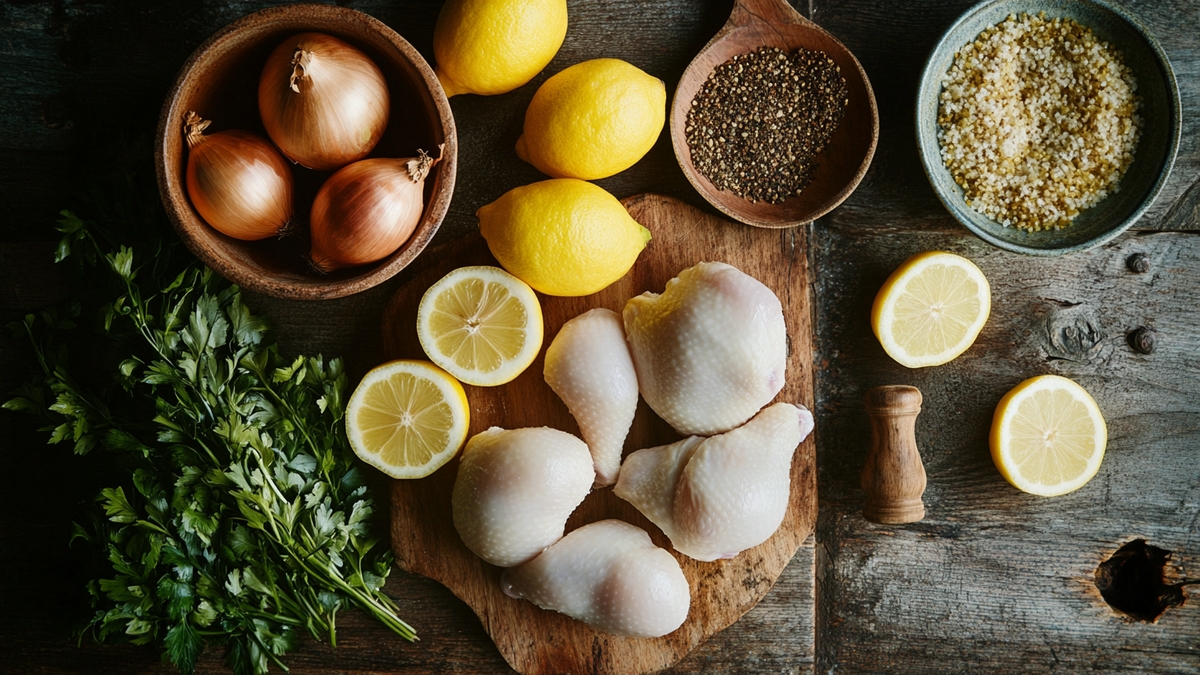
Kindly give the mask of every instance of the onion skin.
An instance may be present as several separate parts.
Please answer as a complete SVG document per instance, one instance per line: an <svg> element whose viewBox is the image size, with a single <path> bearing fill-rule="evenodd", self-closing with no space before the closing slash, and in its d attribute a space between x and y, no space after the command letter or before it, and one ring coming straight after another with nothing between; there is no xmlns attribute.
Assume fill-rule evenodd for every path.
<svg viewBox="0 0 1200 675"><path fill-rule="evenodd" d="M395 159L377 158L359 161L341 169L326 181L314 200L310 219L312 246L309 259L315 269L325 273L344 268L375 262L392 254L408 240L418 225L424 209L424 182L430 170L440 159L432 159L421 150L419 157Z"/></svg>
<svg viewBox="0 0 1200 675"><path fill-rule="evenodd" d="M289 159L310 169L332 171L365 157L377 144L386 128L390 111L390 99L386 81L378 66L360 50L337 38L320 33L302 33L285 40L268 57L259 80L258 101L260 115L270 138Z"/></svg>
<svg viewBox="0 0 1200 675"><path fill-rule="evenodd" d="M186 116L185 132L189 150L185 178L188 195L200 216L213 228L231 237L242 240L259 240L277 235L291 221L292 213L293 178L288 164L271 143L255 134L239 130L228 130L208 135L202 133L211 122L202 119L193 111Z"/></svg>

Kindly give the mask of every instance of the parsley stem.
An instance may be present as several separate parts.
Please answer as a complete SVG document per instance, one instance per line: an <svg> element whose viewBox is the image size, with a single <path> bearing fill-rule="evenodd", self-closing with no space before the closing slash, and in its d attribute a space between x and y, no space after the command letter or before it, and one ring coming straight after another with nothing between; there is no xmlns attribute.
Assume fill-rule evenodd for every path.
<svg viewBox="0 0 1200 675"><path fill-rule="evenodd" d="M290 672L290 669L275 655L274 651L267 646L258 635L255 631L249 634L251 639L259 645L259 647L266 656L285 672Z"/></svg>

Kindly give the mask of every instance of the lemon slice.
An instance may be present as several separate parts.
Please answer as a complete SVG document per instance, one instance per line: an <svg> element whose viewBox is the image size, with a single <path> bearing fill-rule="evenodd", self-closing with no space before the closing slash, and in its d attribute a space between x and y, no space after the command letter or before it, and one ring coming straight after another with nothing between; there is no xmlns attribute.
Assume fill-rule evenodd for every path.
<svg viewBox="0 0 1200 675"><path fill-rule="evenodd" d="M430 363L422 361L394 361L379 366L367 373L350 398L346 412L347 436L356 454L364 461L394 478L420 478L432 473L451 459L464 444L469 424L469 407L462 385L448 374Z"/></svg>
<svg viewBox="0 0 1200 675"><path fill-rule="evenodd" d="M998 404L994 415L990 438L992 457L999 471L1016 488L1040 496L1056 496L1079 489L1096 474L1103 458L1107 439L1106 423L1094 399L1076 382L1060 376L1044 375L1026 380L1007 393Z"/></svg>
<svg viewBox="0 0 1200 675"><path fill-rule="evenodd" d="M871 319L872 328L887 354L901 364L911 368L941 365L954 359L968 349L979 334L990 313L990 286L980 269L966 258L946 252L934 251L919 254L908 259L887 279L875 298Z"/></svg>
<svg viewBox="0 0 1200 675"><path fill-rule="evenodd" d="M543 342L543 320L539 302L533 290L523 281L497 267L477 266L456 269L434 284L423 296L418 309L417 332L422 347L432 361L462 382L480 386L496 386L513 380L533 362Z"/></svg>

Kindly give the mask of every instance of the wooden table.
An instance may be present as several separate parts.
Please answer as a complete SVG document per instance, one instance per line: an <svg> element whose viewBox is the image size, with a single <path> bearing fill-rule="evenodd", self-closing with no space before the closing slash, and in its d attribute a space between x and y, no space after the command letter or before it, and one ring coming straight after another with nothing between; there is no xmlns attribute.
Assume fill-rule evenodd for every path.
<svg viewBox="0 0 1200 675"><path fill-rule="evenodd" d="M965 232L939 204L919 167L912 114L919 69L939 34L972 3L960 0L806 0L798 8L844 41L863 63L879 101L882 133L874 164L858 191L840 208L806 228L815 292L818 451L820 514L817 530L763 602L732 627L700 646L671 673L897 673L1200 672L1200 601L1170 610L1155 624L1131 622L1110 611L1094 588L1093 571L1119 545L1139 536L1174 553L1170 569L1177 577L1200 578L1200 220L1200 5L1192 0L1124 0L1123 4L1158 36L1176 68L1184 109L1184 137L1171 181L1136 230L1099 249L1058 259L1037 259L999 252ZM264 0L163 3L158 1L10 2L0 4L0 314L5 322L80 290L52 264L54 218L89 177L114 165L113 140L149 138L168 84L190 51L219 26L271 3ZM0 673L171 673L152 649L98 646L86 637L78 647L69 629L82 608L81 578L67 547L70 524L88 505L87 482L67 448L49 445L24 416L0 412L0 476ZM533 83L502 97L453 99L462 151L457 194L435 243L446 244L475 230L474 211L510 188L542 178L512 152L528 101L545 76L589 57L621 57L674 85L689 60L728 17L729 0L571 0L568 38L555 60ZM985 440L995 402L1015 383L1042 372L1071 376L1093 393L1111 426L1108 454L1098 476L1081 491L1054 499L1030 497L1011 488L993 468ZM915 252L934 248L962 253L977 262L993 283L993 314L974 348L950 365L910 372L889 360L871 335L867 316L875 291L897 263ZM295 673L508 672L471 611L434 582L397 573L387 586L423 639L407 644L356 614L341 616L338 649L309 641L287 661ZM866 388L887 383L914 384L926 394L916 433L928 474L927 518L911 526L885 527L863 521L858 476L869 440L862 398ZM337 302L306 303L251 296L251 305L272 318L285 351L345 355L353 373L380 361L379 320L383 305L405 274L375 289ZM684 179L665 134L641 164L600 184L618 196L657 191L706 207ZM430 58L437 1L359 0L345 3L393 26ZM0 390L7 391L33 374L23 344L0 336ZM1142 356L1126 346L1126 331L1143 324L1158 332L1158 351ZM220 652L211 649L201 660L200 672L224 672ZM1125 259L1137 251L1149 255L1149 272L1130 273Z"/></svg>

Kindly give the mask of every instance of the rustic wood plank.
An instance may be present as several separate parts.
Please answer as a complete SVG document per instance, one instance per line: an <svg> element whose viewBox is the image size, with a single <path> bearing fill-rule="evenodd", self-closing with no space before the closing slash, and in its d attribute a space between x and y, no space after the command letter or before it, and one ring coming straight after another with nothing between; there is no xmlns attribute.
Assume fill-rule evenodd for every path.
<svg viewBox="0 0 1200 675"><path fill-rule="evenodd" d="M818 368L818 427L823 515L816 550L822 594L817 663L821 672L1051 671L1196 672L1196 604L1169 610L1156 626L1123 623L1079 591L1094 561L1134 534L1175 551L1176 568L1195 577L1197 537L1179 532L1197 532L1194 468L1163 476L1162 462L1196 460L1196 347L1195 248L1184 234L1122 238L1111 248L1050 263L1000 256L965 234L934 198L917 160L912 128L913 89L922 63L941 31L972 3L801 0L793 3L845 42L865 64L881 107L882 141L871 171L855 196L816 227L815 263L822 328ZM186 55L216 28L271 1L208 2L200 6L149 0L0 4L0 242L52 242L52 222L88 175L111 164L111 141L152 129L166 88ZM102 647L70 637L68 620L79 607L77 574L66 546L67 524L89 506L89 470L63 448L48 447L26 418L0 412L0 453L11 480L0 503L0 651L6 671L25 673L169 673L152 649ZM461 145L460 188L437 243L449 242L475 230L474 210L513 186L541 178L511 153L529 97L548 75L583 58L623 57L674 86L688 60L729 16L730 0L616 0L600 3L571 0L571 26L562 53L535 82L504 97L453 99ZM1118 405L1110 455L1095 482L1076 495L1042 502L1011 491L989 464L984 437L991 405L1007 389L1036 368L1076 374L1104 405ZM863 312L879 283L908 252L948 247L981 261L987 273L1010 281L978 348L992 344L982 359L973 351L941 370L912 373L893 365L871 341ZM342 615L339 649L308 641L290 663L294 672L508 672L473 613L436 583L398 573L388 586L424 639L413 646L396 639L357 612ZM857 475L867 443L860 393L871 385L910 380L926 392L927 406L916 427L930 477L929 518L910 528L884 529L861 522ZM793 638L813 624L794 600L812 579L812 548L804 546L763 601L735 624L696 649L670 672L792 672L811 669L814 655ZM1176 170L1166 192L1139 226L1170 230L1197 229L1200 165L1200 6L1187 0L1123 1L1161 40L1176 69L1183 99L1185 130ZM368 295L327 303L289 303L255 296L250 303L272 317L284 350L341 353L358 373L378 358L364 343L399 278ZM35 249L2 248L0 263L22 296L3 295L0 318L12 320L36 303L61 298L65 283ZM704 206L679 173L665 135L637 167L600 183L619 197L652 190ZM380 17L428 55L439 3L432 0L363 0L344 3ZM1119 270L1119 254L1136 245L1150 247L1165 266L1132 299L1120 300L1121 290L1093 282ZM1134 358L1122 349L1121 331L1135 320L1153 321L1163 341L1155 355ZM31 373L23 347L0 333L0 390L7 391ZM202 660L200 672L226 672L214 650ZM1119 355L1130 362L1115 375L1104 374ZM1096 485L1105 488L1097 505L1084 498ZM1001 555L1003 548L1021 552L1017 561ZM53 491L39 478L54 476Z"/></svg>
<svg viewBox="0 0 1200 675"><path fill-rule="evenodd" d="M121 3L11 3L0 6L0 106L0 200L5 206L0 241L57 241L52 224L59 209L71 205L84 178L110 166L116 138L136 138L154 126L163 94L185 56L209 34L240 15L274 3L265 0L192 6L137 0ZM15 672L167 673L153 649L96 646L87 639L77 649L66 617L80 608L79 583L65 545L67 524L89 507L91 476L64 448L44 446L44 434L31 430L29 419L0 412L0 430L11 475L59 476L67 501L51 501L30 514L15 510L0 520L0 592L6 612L0 623L6 666ZM539 83L554 72L583 59L618 55L664 80L671 89L693 53L719 28L729 12L728 0L693 3L623 0L609 3L571 2L571 29L560 55L536 81L505 97L456 97L453 104L463 143L460 188L438 241L446 243L476 230L475 210L511 187L544 178L512 153L526 105ZM388 587L424 639L414 646L399 640L355 612L342 615L339 649L309 641L289 662L295 672L510 672L469 609L438 585L398 572ZM732 672L747 662L760 665L763 672L793 672L795 665L812 663L811 639L795 642L795 634L812 635L812 608L796 611L797 598L812 594L812 547L805 545L766 598L737 624L699 647L674 672ZM249 305L270 317L283 350L343 355L353 377L378 361L378 319L387 296L408 278L403 275L368 293L327 303L290 302L250 294ZM36 244L31 250L0 249L11 271L2 277L5 320L69 294L72 287L47 260L53 244ZM649 189L701 202L679 172L665 135L637 167L600 183L619 197ZM440 2L347 2L389 23L431 59L431 35ZM7 391L30 375L23 345L2 337L0 349L0 389ZM42 503L38 481L22 481L6 493L6 504ZM209 650L199 672L223 672L220 650Z"/></svg>
<svg viewBox="0 0 1200 675"><path fill-rule="evenodd" d="M818 297L818 453L821 512L818 528L818 671L935 673L969 672L1042 673L1050 670L1183 673L1200 670L1200 606L1194 600L1165 614L1155 626L1125 621L1100 599L1092 579L1096 566L1120 545L1138 536L1174 552L1174 573L1194 578L1200 562L1200 466L1195 449L1200 440L1200 382L1196 377L1200 347L1200 237L1187 233L1130 234L1092 252L1055 259L1039 259L996 251L962 231L863 226L818 230L814 240ZM1109 424L1109 447L1098 476L1080 491L1056 498L1039 498L1016 491L994 469L986 440L992 412L1002 394L1025 378L1044 373L1058 373L1080 382L1096 399ZM946 366L908 370L887 357L869 329L870 304L887 275L909 255L929 249L951 250L975 260L992 283L993 313L973 348ZM861 396L880 384L909 384L919 387L926 398L917 423L917 439L928 475L925 520L909 526L880 526L863 521L859 474L870 440ZM1136 354L1126 343L1126 332L1142 324L1154 328L1160 340L1153 355ZM1151 269L1143 275L1130 272L1125 260L1136 251L1148 255Z"/></svg>
<svg viewBox="0 0 1200 675"><path fill-rule="evenodd" d="M422 641L412 644L399 639L362 613L354 611L339 615L339 646L335 648L308 639L286 660L293 673L308 675L344 675L348 673L387 673L395 675L424 675L434 673L504 674L513 672L487 637L473 612L441 585L429 579L396 571L385 589L401 606L403 616L418 626ZM766 597L735 624L704 643L664 675L695 675L719 673L792 673L812 671L812 647L796 643L795 635L812 635L813 617L807 596L811 593L814 550L811 541L800 549ZM161 663L154 650L127 646L101 646L85 637L77 648L67 623L43 612L33 626L26 623L19 631L0 627L0 638L5 639L3 672L46 675L168 675L177 671ZM206 650L197 667L197 673L227 673L220 649ZM72 592L70 599L53 597L53 607L68 608L75 598ZM47 539L37 533L25 533L25 541ZM57 565L53 571L67 575L71 570ZM36 578L38 571L30 564L28 573ZM32 598L16 606L34 605ZM4 563L7 571L20 569ZM797 605L807 607L809 611L797 611ZM35 600L46 603L44 593Z"/></svg>

